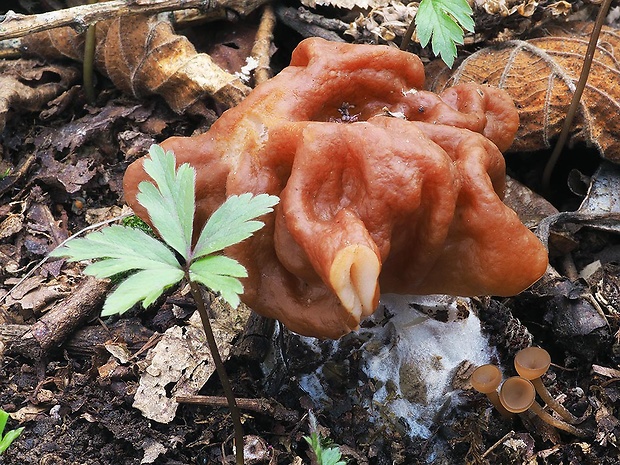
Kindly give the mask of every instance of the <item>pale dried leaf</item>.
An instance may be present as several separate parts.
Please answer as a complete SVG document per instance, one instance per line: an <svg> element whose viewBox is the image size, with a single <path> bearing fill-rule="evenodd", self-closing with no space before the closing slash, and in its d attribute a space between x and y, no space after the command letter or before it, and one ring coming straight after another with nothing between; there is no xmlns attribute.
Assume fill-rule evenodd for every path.
<svg viewBox="0 0 620 465"><path fill-rule="evenodd" d="M95 208L86 210L85 217L86 222L90 225L103 222L108 220L122 216L126 216L131 214L131 209L125 205L121 207L114 205L113 206L107 207Z"/></svg>
<svg viewBox="0 0 620 465"><path fill-rule="evenodd" d="M349 35L356 41L362 42L373 41L377 43L391 43L398 37L403 37L409 26L414 19L419 5L415 3L404 4L397 1L393 1L386 5L374 8L365 14L361 14L350 24L345 34Z"/></svg>
<svg viewBox="0 0 620 465"><path fill-rule="evenodd" d="M146 438L143 444L144 454L140 464L147 464L154 463L159 456L166 453L168 449L160 442L155 440L151 438Z"/></svg>
<svg viewBox="0 0 620 465"><path fill-rule="evenodd" d="M610 378L616 378L620 379L620 370L608 367L606 367L594 364L593 366L592 364L592 371L597 374Z"/></svg>
<svg viewBox="0 0 620 465"><path fill-rule="evenodd" d="M22 423L30 421L35 420L38 415L42 412L46 410L46 408L41 406L37 406L29 404L29 405L22 407L18 411L9 413L10 418L20 423Z"/></svg>
<svg viewBox="0 0 620 465"><path fill-rule="evenodd" d="M22 214L9 214L0 224L0 239L4 239L9 237L21 231L23 227L23 222L24 218Z"/></svg>
<svg viewBox="0 0 620 465"><path fill-rule="evenodd" d="M151 350L148 357L149 363L141 377L139 386L135 395L133 406L141 411L145 417L161 423L168 423L174 419L178 405L174 396L196 395L215 370L214 364L208 347L198 313L196 312L190 319L189 325L185 327L174 326L166 331L156 347ZM225 311L218 311L216 307L211 309L214 318L211 322L216 342L223 360L227 358L231 348L231 342L241 330L249 314L248 308L242 305L235 311L226 305ZM221 306L218 300L213 300L213 307ZM170 390L170 384L175 386Z"/></svg>
<svg viewBox="0 0 620 465"><path fill-rule="evenodd" d="M477 8L485 10L488 14L495 14L500 15L503 17L509 16L516 13L524 17L528 17L532 16L536 9L539 2L535 0L475 0L475 4ZM566 2L558 2L562 4Z"/></svg>
<svg viewBox="0 0 620 465"><path fill-rule="evenodd" d="M206 54L199 53L185 36L175 34L169 22L146 16L124 16L113 20L97 23L97 40L95 61L97 69L108 76L119 89L137 97L155 94L162 96L174 111L182 112L204 96L210 96L224 104L234 106L250 91L239 79L223 70ZM79 61L83 60L84 36L69 28L60 28L30 35L22 39L23 46L29 53L48 58L69 58Z"/></svg>
<svg viewBox="0 0 620 465"><path fill-rule="evenodd" d="M586 197L583 200L578 210L580 212L593 214L620 213L620 198L618 194L620 191L620 167L614 164L603 162L592 176Z"/></svg>
<svg viewBox="0 0 620 465"><path fill-rule="evenodd" d="M427 82L430 89L438 91L455 84L463 82L487 83L504 89L510 94L519 110L521 125L511 151L534 151L550 147L561 130L582 67L592 23L571 23L551 30L551 36L523 41L509 41L496 46L484 48L465 59L453 73L443 69ZM604 26L591 71L572 130L572 141L584 141L593 145L609 160L620 161L620 118L610 116L620 114L620 88L617 84L620 80L620 31Z"/></svg>
<svg viewBox="0 0 620 465"><path fill-rule="evenodd" d="M384 6L389 4L391 0L301 0L301 3L305 6L312 8L319 6L331 6L348 10L358 9L363 10Z"/></svg>

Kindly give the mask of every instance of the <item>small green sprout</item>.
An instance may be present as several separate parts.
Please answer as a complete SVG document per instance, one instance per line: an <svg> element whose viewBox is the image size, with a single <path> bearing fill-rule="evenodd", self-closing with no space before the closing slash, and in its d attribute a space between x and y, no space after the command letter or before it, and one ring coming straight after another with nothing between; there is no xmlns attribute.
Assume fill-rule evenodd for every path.
<svg viewBox="0 0 620 465"><path fill-rule="evenodd" d="M209 347L230 408L235 430L236 454L236 465L243 465L243 431L239 412L232 388L217 348L205 303L198 285L202 284L217 293L233 307L238 307L243 287L239 279L248 276L245 267L235 260L221 254L225 249L246 239L263 226L256 218L271 212L280 199L275 196L265 194L253 195L249 193L229 197L210 217L194 243L195 186L196 172L189 164L183 164L177 168L174 154L154 144L149 151L150 157L143 162L144 170L156 183L142 181L138 187L137 200L147 211L150 221L162 240L157 239L141 228L116 225L89 234L85 237L71 240L52 252L52 256L66 257L71 261L95 260L84 269L84 273L100 278L120 277L121 282L105 301L101 315L122 314L139 302L146 308L157 300L165 290L185 279L189 284L200 315Z"/></svg>
<svg viewBox="0 0 620 465"><path fill-rule="evenodd" d="M440 56L446 65L451 68L457 55L456 44L464 44L464 29L470 32L474 32L473 12L467 0L422 0L415 17L416 32L422 47L426 47L432 37L432 51L435 56Z"/></svg>
<svg viewBox="0 0 620 465"><path fill-rule="evenodd" d="M317 427L317 421L312 411L309 410L310 436L304 436L304 438L308 443L313 451L315 453L318 465L346 465L346 462L341 460L341 452L338 446L334 447L330 447L330 443L319 434Z"/></svg>
<svg viewBox="0 0 620 465"><path fill-rule="evenodd" d="M131 215L122 219L122 225L125 226L141 230L151 236L155 236L155 234L150 226L139 217L136 215Z"/></svg>
<svg viewBox="0 0 620 465"><path fill-rule="evenodd" d="M16 428L18 429L8 431L6 434L3 434L9 415L8 413L1 409L0 410L0 456L4 453L16 438L20 436L24 429L24 427Z"/></svg>

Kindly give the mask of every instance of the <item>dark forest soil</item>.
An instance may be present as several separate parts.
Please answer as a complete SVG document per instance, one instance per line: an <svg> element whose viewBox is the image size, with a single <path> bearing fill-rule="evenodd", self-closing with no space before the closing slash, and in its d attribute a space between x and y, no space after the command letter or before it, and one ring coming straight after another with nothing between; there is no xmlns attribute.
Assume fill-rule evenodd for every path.
<svg viewBox="0 0 620 465"><path fill-rule="evenodd" d="M284 331L273 337L267 332L256 336L260 343L248 351L238 348L249 336L236 335L237 348L226 363L237 397L275 401L283 414L243 411L245 433L253 442L254 463L285 464L312 463L304 436L309 434L308 409L313 408L324 436L340 446L348 464L484 463L497 464L574 464L609 465L620 463L620 344L619 339L620 283L617 260L609 260L590 281L560 278L509 300L481 299L476 306L491 344L497 347L502 365L510 373L514 352L530 341L549 350L555 364L545 380L555 396L564 394L564 404L577 414L586 414L587 438L578 438L557 431L528 416L505 420L490 408L485 398L469 389L462 392L462 405L439 417L429 439L410 438L396 428L369 422L366 409L351 400L350 389L372 392L373 385L360 374L355 349L342 360L325 350L322 355L309 351L297 337ZM0 464L47 465L104 465L152 463L164 465L232 463L232 423L227 408L182 404L172 422L163 425L145 418L132 404L148 349L170 327L187 324L194 305L181 289L174 289L147 311L139 310L104 321L92 316L71 333L67 341L35 357L29 350L15 350L8 341L0 352L0 407L14 415L7 427L25 426L24 432L0 458ZM1 172L8 174L0 180L0 295L5 294L60 241L90 224L119 215L123 204L121 181L125 168L153 144L171 136L203 132L210 124L210 117L174 114L160 98L134 99L123 95L99 75L97 104L87 105L78 80L42 113L11 112L0 138ZM75 266L61 267L59 262L47 262L30 276L26 285L0 305L1 325L32 325L62 299L69 297L83 279ZM587 228L565 234L579 268L620 243L616 234ZM328 358L337 375L329 379L329 406L317 405L299 385L300 377L313 371ZM282 64L298 39L290 30L276 29L276 40L281 49L274 59ZM105 346L110 340L136 355L128 361L117 362ZM212 396L222 396L219 382L214 375L199 393ZM268 351L283 354L268 372L261 361ZM592 311L592 298L607 324L601 325ZM564 260L559 256L553 263L563 270ZM79 75L79 66L63 64ZM533 167L520 166L514 171L527 172ZM214 105L211 120L219 110ZM9 230L8 217L15 221Z"/></svg>

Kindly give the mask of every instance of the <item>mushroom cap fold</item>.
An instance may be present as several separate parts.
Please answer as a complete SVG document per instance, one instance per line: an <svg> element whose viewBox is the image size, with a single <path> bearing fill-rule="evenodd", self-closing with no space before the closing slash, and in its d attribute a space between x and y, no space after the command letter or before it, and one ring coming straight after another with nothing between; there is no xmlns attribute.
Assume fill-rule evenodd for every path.
<svg viewBox="0 0 620 465"><path fill-rule="evenodd" d="M175 152L178 164L189 163L197 170L195 227L198 232L215 209L230 195L248 192L279 195L281 200L273 215L264 218L266 226L249 239L225 251L248 268L242 300L258 313L278 319L294 331L309 336L337 338L358 327L360 319L375 311L380 291L414 294L515 295L536 281L547 268L547 250L502 201L506 169L501 151L510 145L518 126L518 115L510 98L501 90L474 84L462 84L439 95L423 90L424 69L418 57L386 46L341 44L314 38L302 41L292 55L291 65L272 79L257 86L241 104L225 112L205 134L189 138L172 137L161 145ZM125 199L138 215L148 221L145 209L136 201L137 185L148 178L139 159L129 167L124 178Z"/></svg>

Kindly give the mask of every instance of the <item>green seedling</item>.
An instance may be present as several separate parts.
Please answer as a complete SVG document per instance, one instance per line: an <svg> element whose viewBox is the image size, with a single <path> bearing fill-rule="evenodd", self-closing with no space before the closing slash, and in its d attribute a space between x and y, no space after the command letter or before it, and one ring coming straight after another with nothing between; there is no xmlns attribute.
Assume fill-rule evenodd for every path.
<svg viewBox="0 0 620 465"><path fill-rule="evenodd" d="M1 409L0 410L0 456L4 453L16 438L20 436L24 429L24 427L21 427L14 430L11 430L4 434L4 431L9 415L8 413Z"/></svg>
<svg viewBox="0 0 620 465"><path fill-rule="evenodd" d="M156 183L143 181L139 185L138 201L147 211L150 222L160 237L161 241L142 230L127 226L114 225L70 241L52 252L53 256L66 257L71 261L94 260L83 271L98 278L107 278L124 273L131 272L105 300L102 315L122 314L139 302L146 308L158 299L164 291L184 279L188 282L198 308L215 365L230 406L235 428L237 464L243 464L243 434L238 410L234 396L213 336L206 307L199 287L200 283L218 294L233 307L238 307L243 287L239 279L247 276L247 271L239 262L222 254L225 249L248 238L265 224L255 219L273 211L273 206L279 202L278 197L265 194L253 195L249 193L231 196L214 212L201 231L196 242L191 242L194 235L195 191L196 170L187 163L176 168L175 155L154 144L149 151L150 157L144 160L144 170Z"/></svg>
<svg viewBox="0 0 620 465"><path fill-rule="evenodd" d="M456 44L464 44L464 29L470 32L474 32L473 12L467 0L422 0L415 17L416 33L422 47L426 47L431 40L433 54L442 58L445 64L451 68L457 55Z"/></svg>
<svg viewBox="0 0 620 465"><path fill-rule="evenodd" d="M317 427L317 420L313 413L310 410L309 414L310 432L310 436L304 436L304 438L308 443L315 454L318 465L346 465L346 462L341 460L341 452L338 446L331 447L328 441L319 434Z"/></svg>

